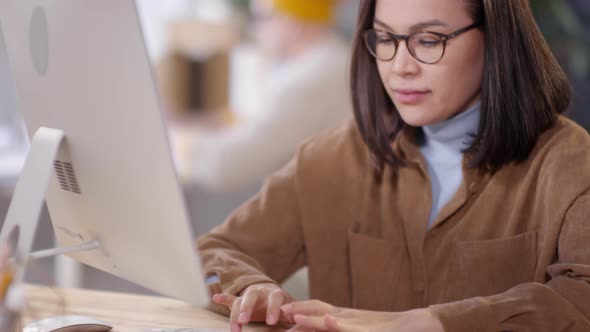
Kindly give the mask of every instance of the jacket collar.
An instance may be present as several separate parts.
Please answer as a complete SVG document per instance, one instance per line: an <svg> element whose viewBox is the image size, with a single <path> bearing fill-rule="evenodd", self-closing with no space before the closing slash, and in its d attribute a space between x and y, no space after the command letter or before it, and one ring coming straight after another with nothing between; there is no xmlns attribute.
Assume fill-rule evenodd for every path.
<svg viewBox="0 0 590 332"><path fill-rule="evenodd" d="M464 156L462 164L463 176L463 180L461 185L453 197L441 210L432 225L431 229L442 223L454 214L473 196L482 190L489 180L492 174L489 170L481 168L474 168L467 166L468 158ZM430 182L426 160L420 151L419 142L421 138L421 133L419 128L407 126L402 129L397 138L393 141L392 146L394 152L407 164L400 167L411 167L418 168L424 177Z"/></svg>

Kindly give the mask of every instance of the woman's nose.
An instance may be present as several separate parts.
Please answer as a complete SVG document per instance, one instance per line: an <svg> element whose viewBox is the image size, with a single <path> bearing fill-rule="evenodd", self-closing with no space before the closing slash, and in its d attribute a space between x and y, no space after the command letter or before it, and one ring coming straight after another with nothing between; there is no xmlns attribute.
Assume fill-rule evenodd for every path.
<svg viewBox="0 0 590 332"><path fill-rule="evenodd" d="M419 64L417 60L413 57L408 48L405 41L399 41L398 48L396 54L390 62L390 66L391 70L395 75L400 76L404 76L416 74L419 72Z"/></svg>

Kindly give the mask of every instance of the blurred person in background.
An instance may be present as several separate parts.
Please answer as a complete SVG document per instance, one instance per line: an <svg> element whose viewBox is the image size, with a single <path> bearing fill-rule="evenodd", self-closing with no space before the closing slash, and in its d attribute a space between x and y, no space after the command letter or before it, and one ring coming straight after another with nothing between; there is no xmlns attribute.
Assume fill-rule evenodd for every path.
<svg viewBox="0 0 590 332"><path fill-rule="evenodd" d="M337 0L256 0L252 6L256 21L254 29L258 48L268 61L267 69L260 81L251 76L249 84L256 86L256 109L239 119L233 126L215 131L200 130L178 160L180 173L189 180L211 189L225 191L238 191L258 182L287 162L294 153L297 146L307 138L324 130L336 126L352 114L348 92L347 65L349 57L349 46L334 30L334 14Z"/></svg>

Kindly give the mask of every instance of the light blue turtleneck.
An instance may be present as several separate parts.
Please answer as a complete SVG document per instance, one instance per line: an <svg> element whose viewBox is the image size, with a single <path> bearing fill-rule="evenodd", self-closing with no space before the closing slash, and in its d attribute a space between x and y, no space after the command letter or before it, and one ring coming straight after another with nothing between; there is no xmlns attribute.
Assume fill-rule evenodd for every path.
<svg viewBox="0 0 590 332"><path fill-rule="evenodd" d="M429 228L438 215L440 211L451 199L457 191L463 180L463 172L462 168L463 152L473 141L473 137L477 132L479 124L481 102L478 103L461 113L449 119L439 123L422 127L424 134L425 141L420 150L427 163L432 189L432 206L429 218Z"/></svg>

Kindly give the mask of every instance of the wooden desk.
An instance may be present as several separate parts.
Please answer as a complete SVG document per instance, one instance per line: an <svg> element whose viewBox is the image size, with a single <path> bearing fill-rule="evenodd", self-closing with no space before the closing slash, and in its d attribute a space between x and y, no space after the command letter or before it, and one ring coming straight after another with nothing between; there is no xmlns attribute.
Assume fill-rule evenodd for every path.
<svg viewBox="0 0 590 332"><path fill-rule="evenodd" d="M203 309L195 308L185 303L170 299L158 297L107 292L76 289L54 289L36 286L26 286L27 307L24 319L25 324L33 320L47 318L52 316L68 314L90 316L111 323L114 327L113 332L142 332L152 328L208 328L223 331L230 331L228 318L224 317ZM244 331L257 332L272 332L285 331L280 328L270 328L263 325L254 325L245 327Z"/></svg>

